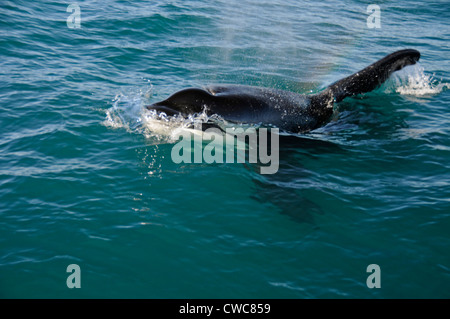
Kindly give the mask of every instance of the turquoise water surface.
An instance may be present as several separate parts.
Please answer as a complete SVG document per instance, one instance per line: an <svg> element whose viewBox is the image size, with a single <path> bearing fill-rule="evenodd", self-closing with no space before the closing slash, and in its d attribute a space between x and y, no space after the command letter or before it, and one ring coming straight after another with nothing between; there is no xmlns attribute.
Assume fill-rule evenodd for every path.
<svg viewBox="0 0 450 319"><path fill-rule="evenodd" d="M450 61L450 3L446 1L380 1L380 25L371 29L368 7L373 1L264 1L249 0L147 1L78 1L79 19L66 1L2 1L0 3L0 298L450 298L450 283ZM399 49L410 48L421 51L420 63L398 72L376 91L337 103L331 123L308 134L287 136L280 141L278 173L264 176L250 163L176 164L171 157L173 132L185 123L160 120L165 126L162 130L145 106L186 87L228 83L277 88L302 93L313 93ZM379 265L381 289L367 287L368 265ZM79 265L81 288L68 288L68 265Z"/></svg>

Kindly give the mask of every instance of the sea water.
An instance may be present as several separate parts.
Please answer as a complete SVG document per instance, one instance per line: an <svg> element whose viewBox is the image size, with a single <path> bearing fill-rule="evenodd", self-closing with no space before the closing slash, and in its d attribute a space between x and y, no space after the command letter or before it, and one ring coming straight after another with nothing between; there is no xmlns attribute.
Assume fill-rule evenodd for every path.
<svg viewBox="0 0 450 319"><path fill-rule="evenodd" d="M0 298L450 298L450 178L449 1L384 1L372 10L368 1L255 1L251 0L175 1L27 1L1 1L0 17ZM262 174L252 163L175 163L171 156L174 145L173 132L210 119L201 113L186 119L172 118L147 111L144 107L184 88L220 83L261 86L309 94L359 70L390 53L407 47L421 51L421 62L396 73L378 90L337 103L330 124L307 134L288 134L280 139L278 173Z"/></svg>

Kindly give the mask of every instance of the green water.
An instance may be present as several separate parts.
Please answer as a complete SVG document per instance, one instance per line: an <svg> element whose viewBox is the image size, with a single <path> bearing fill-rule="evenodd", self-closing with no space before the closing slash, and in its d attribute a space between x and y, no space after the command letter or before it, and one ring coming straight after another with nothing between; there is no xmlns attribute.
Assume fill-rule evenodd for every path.
<svg viewBox="0 0 450 319"><path fill-rule="evenodd" d="M450 298L450 179L449 2L432 0L421 5L413 1L384 1L381 6L381 29L367 27L367 1L183 1L80 1L80 28L68 28L67 1L1 1L0 12L0 298ZM262 175L251 164L175 164L171 158L172 143L151 128L144 106L185 87L229 83L270 87L304 93L317 91L396 50L411 47L421 52L420 64L403 70L374 92L345 100L336 106L332 121L321 129L280 142L280 169L275 175ZM368 264L379 264L381 288L369 289L366 283ZM79 265L81 288L69 289L66 283L70 263Z"/></svg>

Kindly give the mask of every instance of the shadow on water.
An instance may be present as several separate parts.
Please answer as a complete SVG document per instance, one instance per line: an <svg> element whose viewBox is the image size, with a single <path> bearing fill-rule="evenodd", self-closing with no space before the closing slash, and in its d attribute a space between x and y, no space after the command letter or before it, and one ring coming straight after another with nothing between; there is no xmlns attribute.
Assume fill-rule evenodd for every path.
<svg viewBox="0 0 450 319"><path fill-rule="evenodd" d="M255 188L253 198L263 203L269 203L281 213L298 222L307 223L317 226L315 222L315 217L324 213L321 197L325 190L327 178L327 171L325 167L342 163L355 162L353 151L344 145L357 149L367 149L367 143L370 149L384 148L398 139L399 132L408 128L407 118L411 111L407 108L398 106L404 105L404 97L393 94L382 94L387 89L382 87L371 93L341 102L337 107L334 119L325 126L305 135L287 134L279 136L279 166L277 174L267 175L260 175L259 164L251 167L256 172L253 176Z"/></svg>
<svg viewBox="0 0 450 319"><path fill-rule="evenodd" d="M310 224L316 227L315 216L325 214L319 204L312 200L307 198L305 191L312 187L313 172L304 164L313 160L321 160L317 157L346 152L339 145L332 142L316 138L304 137L297 135L279 135L279 164L278 171L274 174L259 175L260 165L255 165L251 167L259 174L254 179L255 190L252 196L255 200L275 206L277 211L297 222Z"/></svg>
<svg viewBox="0 0 450 319"><path fill-rule="evenodd" d="M278 137L278 148L274 148L278 153L278 168L275 174L261 174L261 168L272 164L250 163L247 139L246 144L245 159L243 164L250 174L244 174L254 183L251 198L259 202L264 206L269 206L276 213L280 213L299 223L307 223L316 227L315 216L324 214L321 206L317 199L311 197L307 191L312 189L321 193L321 184L322 174L313 171L317 161L328 160L335 155L348 152L337 143L328 141L329 135L323 133L302 135L280 133ZM163 172L173 171L181 172L179 164L171 164L163 159L169 157L174 144L165 142L161 144L151 145L153 155L147 154L148 148L144 148L146 153L141 155L147 171L151 166L151 177L155 177ZM226 136L225 131L215 122L202 123L201 128L203 132L211 128L218 129ZM271 139L269 134L265 152L271 153L272 148ZM198 169L198 164L190 163L184 168L194 167ZM210 141L203 141L203 151ZM237 163L237 152L235 147L234 162ZM261 145L258 145L258 155L260 151ZM194 144L191 144L191 152L194 148Z"/></svg>

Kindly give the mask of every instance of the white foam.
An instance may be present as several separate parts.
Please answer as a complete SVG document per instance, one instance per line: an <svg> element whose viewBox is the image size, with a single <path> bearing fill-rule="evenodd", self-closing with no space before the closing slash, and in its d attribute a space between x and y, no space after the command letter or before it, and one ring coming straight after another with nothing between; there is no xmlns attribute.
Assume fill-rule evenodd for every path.
<svg viewBox="0 0 450 319"><path fill-rule="evenodd" d="M147 110L145 106L151 104L149 97L152 87L118 94L113 100L113 106L106 111L106 118L102 124L115 129L124 129L131 133L142 134L148 139L158 143L173 143L177 141L179 136L183 131L202 135L201 131L193 129L198 124L206 123L212 121L222 126L228 124L224 120L217 116L209 116L204 112L188 116L187 118L182 116L167 116L164 112L159 113L153 110Z"/></svg>
<svg viewBox="0 0 450 319"><path fill-rule="evenodd" d="M426 74L423 67L418 62L417 64L403 68L402 70L395 72L385 86L387 91L393 91L402 95L415 96L417 97L437 94L448 88L448 84L439 82L433 75Z"/></svg>
<svg viewBox="0 0 450 319"><path fill-rule="evenodd" d="M135 132L139 131L142 124L141 112L143 107L148 99L149 95L151 94L152 86L144 88L117 94L113 100L113 106L106 111L106 118L102 125L114 128L123 128L131 132Z"/></svg>

